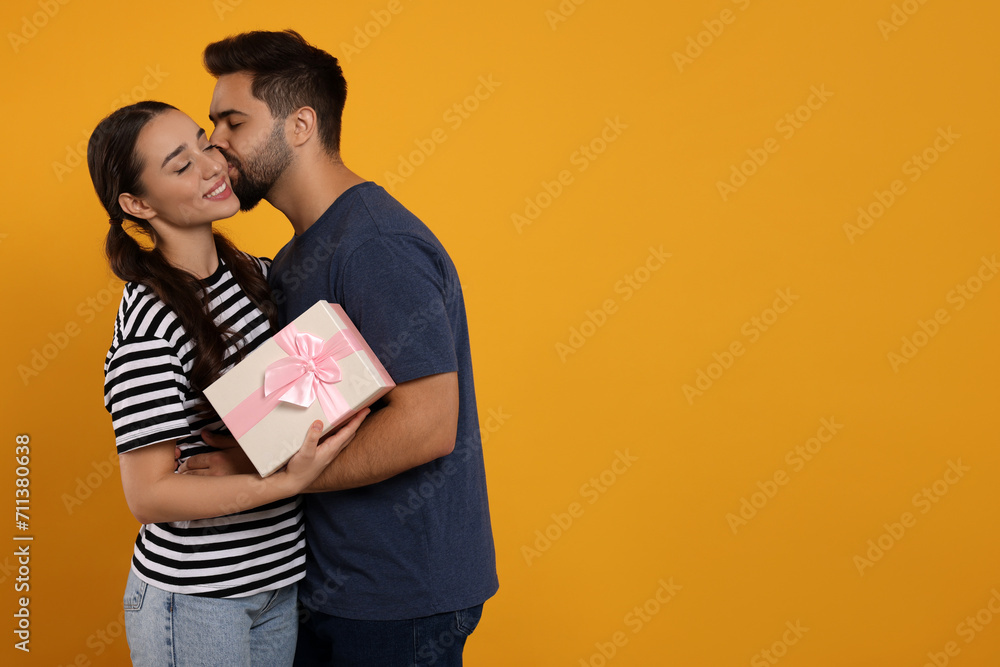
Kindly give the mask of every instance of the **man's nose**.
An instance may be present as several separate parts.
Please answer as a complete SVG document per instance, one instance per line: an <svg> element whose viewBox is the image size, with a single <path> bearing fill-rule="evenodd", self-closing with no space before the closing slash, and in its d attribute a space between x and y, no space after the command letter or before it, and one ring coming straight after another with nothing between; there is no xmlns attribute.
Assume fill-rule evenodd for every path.
<svg viewBox="0 0 1000 667"><path fill-rule="evenodd" d="M216 128L212 133L209 139L210 143L221 148L227 148L229 147L227 139L224 132L220 128Z"/></svg>

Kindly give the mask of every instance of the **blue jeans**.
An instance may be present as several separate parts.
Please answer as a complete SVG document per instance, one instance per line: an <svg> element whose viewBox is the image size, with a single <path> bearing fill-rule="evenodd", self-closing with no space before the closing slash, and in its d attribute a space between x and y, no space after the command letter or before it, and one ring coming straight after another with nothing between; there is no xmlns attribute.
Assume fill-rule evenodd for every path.
<svg viewBox="0 0 1000 667"><path fill-rule="evenodd" d="M124 597L125 625L132 663L136 667L187 667L191 666L226 667L257 665L268 667L291 665L294 656L297 632L297 584L247 597L235 598L213 598L171 593L146 583L130 571Z"/></svg>
<svg viewBox="0 0 1000 667"><path fill-rule="evenodd" d="M479 622L484 607L480 604L466 609L420 618L396 621L366 621L347 619L303 609L294 664L298 667L334 666L341 667L461 667L464 644Z"/></svg>

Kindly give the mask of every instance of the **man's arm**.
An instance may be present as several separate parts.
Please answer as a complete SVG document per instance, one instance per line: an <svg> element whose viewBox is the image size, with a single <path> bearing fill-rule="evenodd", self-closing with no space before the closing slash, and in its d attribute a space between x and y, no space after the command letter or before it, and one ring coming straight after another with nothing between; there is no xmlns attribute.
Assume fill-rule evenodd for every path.
<svg viewBox="0 0 1000 667"><path fill-rule="evenodd" d="M358 430L351 443L338 457L304 492L320 492L350 489L377 483L410 469L451 453L456 443L459 406L459 393L457 372L449 372L424 377L399 384L385 396L386 406L368 417Z"/></svg>
<svg viewBox="0 0 1000 667"><path fill-rule="evenodd" d="M357 430L352 441L304 492L323 492L361 487L379 482L452 452L456 442L459 405L458 373L450 372L427 376L399 384L384 397L385 407L369 415ZM229 475L247 471L248 462L233 438L205 432L202 437L209 445L224 448L219 451L195 455L187 459L178 471L198 475Z"/></svg>

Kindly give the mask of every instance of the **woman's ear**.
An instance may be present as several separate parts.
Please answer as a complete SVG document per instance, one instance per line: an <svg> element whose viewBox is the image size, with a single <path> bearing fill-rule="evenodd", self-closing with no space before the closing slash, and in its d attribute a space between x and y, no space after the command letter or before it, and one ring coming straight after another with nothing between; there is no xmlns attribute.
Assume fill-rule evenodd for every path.
<svg viewBox="0 0 1000 667"><path fill-rule="evenodd" d="M151 208L145 200L128 193L121 193L118 199L118 203L124 212L134 217L147 220L155 216L155 210Z"/></svg>

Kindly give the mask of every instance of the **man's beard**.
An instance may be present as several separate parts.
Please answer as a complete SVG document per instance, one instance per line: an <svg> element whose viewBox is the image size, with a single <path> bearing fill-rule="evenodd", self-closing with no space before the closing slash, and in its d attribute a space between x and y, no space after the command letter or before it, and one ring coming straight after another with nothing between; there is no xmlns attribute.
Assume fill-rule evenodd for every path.
<svg viewBox="0 0 1000 667"><path fill-rule="evenodd" d="M223 151L224 156L237 173L236 180L231 179L233 192L239 198L241 211L251 211L261 200L265 198L277 180L292 161L292 153L284 138L284 123L276 122L272 132L263 146L252 155L248 156L245 163L229 152Z"/></svg>

